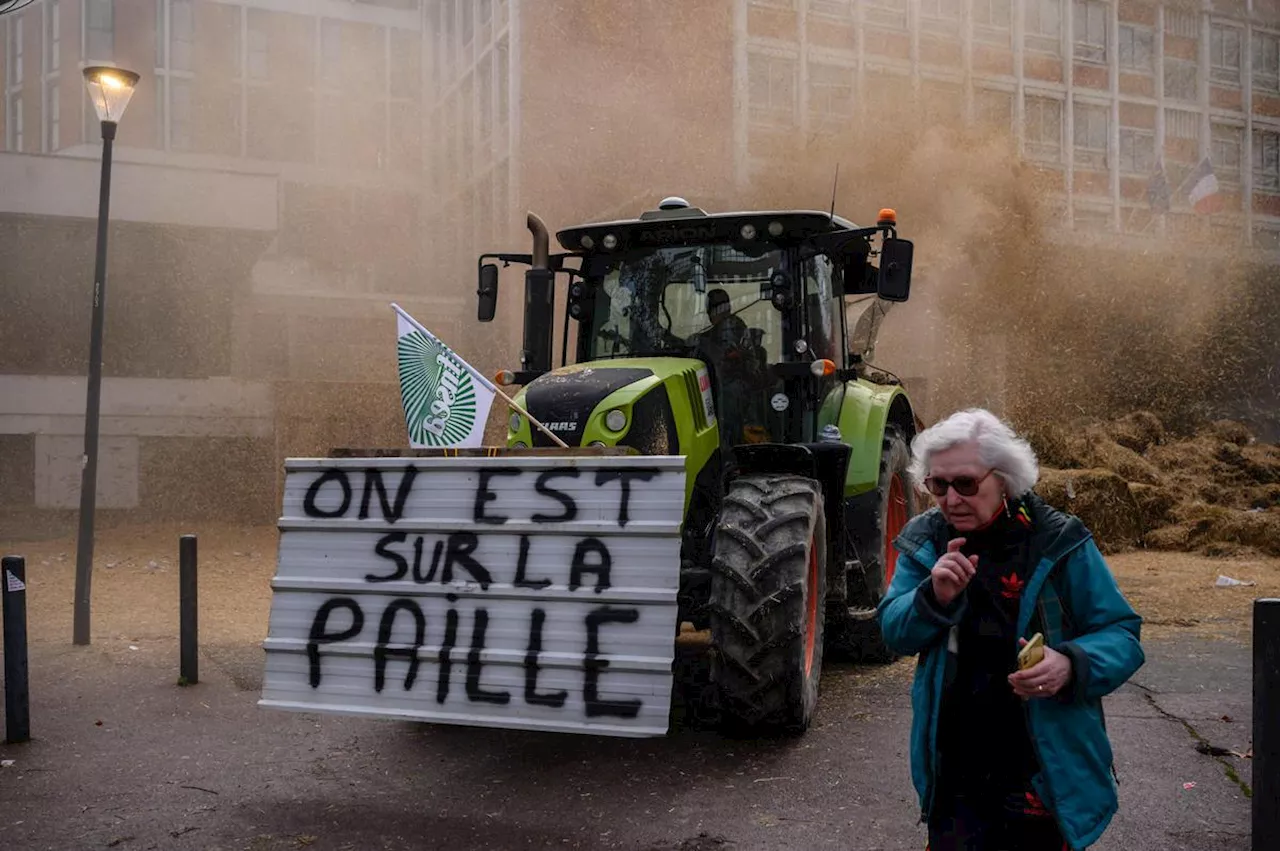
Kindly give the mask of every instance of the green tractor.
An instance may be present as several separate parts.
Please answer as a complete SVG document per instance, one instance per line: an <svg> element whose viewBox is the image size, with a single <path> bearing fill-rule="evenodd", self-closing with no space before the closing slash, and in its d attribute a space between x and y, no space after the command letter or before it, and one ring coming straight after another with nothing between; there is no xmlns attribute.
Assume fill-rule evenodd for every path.
<svg viewBox="0 0 1280 851"><path fill-rule="evenodd" d="M920 425L901 383L866 363L884 309L909 297L913 243L897 238L895 212L883 209L876 227L861 228L833 214L808 211L709 214L675 197L635 219L577 226L556 233L564 252L551 255L546 226L530 213L533 254L483 254L479 259L479 321L492 321L497 306L499 264L527 263L521 370L500 373L499 382L523 386L515 399L546 431L516 412L509 417L508 447L627 447L641 454L685 456L687 472L679 583L679 621L710 632L712 685L722 720L738 729L800 733L809 726L815 710L824 648L867 662L893 659L879 633L874 609L887 590L896 560L893 540L917 507L907 479L908 443ZM567 277L560 367L552 365L556 275ZM847 318L856 306L864 310L852 329Z"/></svg>

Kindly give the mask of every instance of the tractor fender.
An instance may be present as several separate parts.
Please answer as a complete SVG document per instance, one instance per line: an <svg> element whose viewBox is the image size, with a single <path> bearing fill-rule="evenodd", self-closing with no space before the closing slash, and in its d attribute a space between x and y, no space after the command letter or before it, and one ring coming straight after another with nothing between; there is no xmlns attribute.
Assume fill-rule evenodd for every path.
<svg viewBox="0 0 1280 851"><path fill-rule="evenodd" d="M860 379L846 382L832 390L825 399L819 413L819 428L833 424L839 428L842 440L851 449L844 482L843 496L847 498L875 489L878 485L881 453L886 432L889 427L896 427L908 442L917 433L918 419L903 388L899 385L881 385Z"/></svg>
<svg viewBox="0 0 1280 851"><path fill-rule="evenodd" d="M758 473L791 473L814 479L820 484L823 497L828 547L828 570L843 568L845 535L844 496L845 470L850 458L850 447L842 442L819 442L798 444L759 443L735 446L733 451L736 463L735 475Z"/></svg>

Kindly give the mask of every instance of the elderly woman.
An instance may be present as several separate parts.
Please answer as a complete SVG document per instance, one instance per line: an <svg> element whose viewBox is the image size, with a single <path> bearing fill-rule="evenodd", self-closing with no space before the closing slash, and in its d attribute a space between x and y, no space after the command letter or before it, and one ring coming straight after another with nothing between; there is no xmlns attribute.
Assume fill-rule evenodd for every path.
<svg viewBox="0 0 1280 851"><path fill-rule="evenodd" d="M1087 848L1101 836L1118 806L1111 749L1105 729L1101 698L1123 684L1145 661L1139 640L1141 621L1120 592L1091 535L1079 519L1050 508L1031 491L1038 478L1037 460L1029 444L987 410L960 411L919 434L913 442L912 477L933 495L937 507L911 520L895 543L900 554L893 582L878 612L887 645L901 654L920 654L913 687L912 774L928 827L930 851L955 849L1041 851ZM1018 670L1017 651L1037 632L1045 637L1043 660L1026 670Z"/></svg>

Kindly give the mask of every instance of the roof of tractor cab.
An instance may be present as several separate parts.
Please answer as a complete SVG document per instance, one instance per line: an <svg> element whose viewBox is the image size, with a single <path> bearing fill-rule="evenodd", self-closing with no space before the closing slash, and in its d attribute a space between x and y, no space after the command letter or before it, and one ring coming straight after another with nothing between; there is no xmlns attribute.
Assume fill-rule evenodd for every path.
<svg viewBox="0 0 1280 851"><path fill-rule="evenodd" d="M665 200L659 209L647 212L635 219L585 224L560 230L556 237L566 251L603 249L610 252L670 245L716 242L745 242L794 243L818 234L854 229L856 225L846 219L826 212L801 210L779 211L747 211L711 214L675 198Z"/></svg>

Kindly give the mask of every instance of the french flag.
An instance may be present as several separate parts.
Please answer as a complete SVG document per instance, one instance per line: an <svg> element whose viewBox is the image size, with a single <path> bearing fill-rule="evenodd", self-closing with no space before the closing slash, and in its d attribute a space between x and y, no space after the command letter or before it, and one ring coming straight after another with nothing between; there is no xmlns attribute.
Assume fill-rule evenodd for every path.
<svg viewBox="0 0 1280 851"><path fill-rule="evenodd" d="M1210 160L1207 156L1188 177L1187 182L1190 186L1188 197L1197 213L1206 214L1216 212L1222 209L1222 200L1219 190L1219 183L1213 171Z"/></svg>

